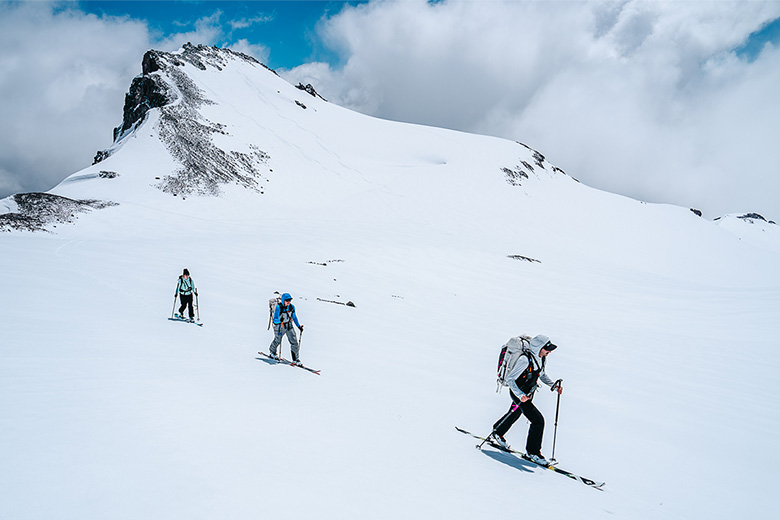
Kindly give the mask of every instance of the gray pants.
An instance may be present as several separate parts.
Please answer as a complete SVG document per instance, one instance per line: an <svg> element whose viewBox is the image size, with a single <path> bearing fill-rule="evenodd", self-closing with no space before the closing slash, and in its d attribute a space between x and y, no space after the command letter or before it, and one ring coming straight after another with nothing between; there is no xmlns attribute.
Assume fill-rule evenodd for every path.
<svg viewBox="0 0 780 520"><path fill-rule="evenodd" d="M271 356L277 356L277 348L282 346L281 345L283 337L285 333L290 343L293 361L297 361L299 358L299 343L293 327L291 326L287 329L281 324L274 324L274 339L269 348Z"/></svg>

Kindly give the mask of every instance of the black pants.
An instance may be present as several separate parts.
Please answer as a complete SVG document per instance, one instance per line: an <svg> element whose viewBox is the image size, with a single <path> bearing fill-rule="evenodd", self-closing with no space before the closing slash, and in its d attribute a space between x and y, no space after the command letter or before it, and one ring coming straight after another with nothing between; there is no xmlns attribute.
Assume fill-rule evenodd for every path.
<svg viewBox="0 0 780 520"><path fill-rule="evenodd" d="M181 305L179 309L179 315L183 316L183 312L188 306L189 310L189 317L194 319L193 300L193 294L186 295L180 294Z"/></svg>
<svg viewBox="0 0 780 520"><path fill-rule="evenodd" d="M503 416L494 424L493 429L495 432L503 437L516 421L523 415L531 422L526 443L526 453L531 454L540 454L545 421L541 413L530 400L523 402L513 393L510 391L513 402L508 412Z"/></svg>

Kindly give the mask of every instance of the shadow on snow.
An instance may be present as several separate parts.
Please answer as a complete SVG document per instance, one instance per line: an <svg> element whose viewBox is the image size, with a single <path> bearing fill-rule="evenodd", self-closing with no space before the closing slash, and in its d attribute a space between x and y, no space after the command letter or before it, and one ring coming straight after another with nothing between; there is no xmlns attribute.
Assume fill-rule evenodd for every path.
<svg viewBox="0 0 780 520"><path fill-rule="evenodd" d="M535 466L535 464L531 463L504 451L498 451L482 449L481 452L485 455L497 461L524 472L533 472L532 470Z"/></svg>

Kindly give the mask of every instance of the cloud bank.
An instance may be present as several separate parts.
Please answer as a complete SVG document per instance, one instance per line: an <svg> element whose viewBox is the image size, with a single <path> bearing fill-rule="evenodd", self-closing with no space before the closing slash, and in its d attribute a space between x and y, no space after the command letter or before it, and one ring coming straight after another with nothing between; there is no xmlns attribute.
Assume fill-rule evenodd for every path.
<svg viewBox="0 0 780 520"><path fill-rule="evenodd" d="M780 118L780 50L768 43L753 62L735 52L753 33L780 16L779 2L651 2L643 1L575 2L443 1L405 0L373 2L349 8L321 21L317 31L324 44L341 58L340 66L312 62L282 73L290 82L311 82L329 100L383 118L434 125L520 140L543 152L551 161L589 185L647 201L672 203L700 208L710 217L732 212L758 211L780 219L780 176L776 175L780 158L778 122Z"/></svg>

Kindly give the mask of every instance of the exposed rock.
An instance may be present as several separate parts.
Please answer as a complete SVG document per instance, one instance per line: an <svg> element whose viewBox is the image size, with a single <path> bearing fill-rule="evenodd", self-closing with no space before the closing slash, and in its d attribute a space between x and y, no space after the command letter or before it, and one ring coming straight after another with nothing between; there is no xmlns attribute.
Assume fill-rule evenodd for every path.
<svg viewBox="0 0 780 520"><path fill-rule="evenodd" d="M115 178L120 175L116 172L112 171L100 171L97 175L101 178L111 179Z"/></svg>
<svg viewBox="0 0 780 520"><path fill-rule="evenodd" d="M533 159L540 168L545 169L544 162L546 157L536 150L521 142L517 141L516 142L527 149L532 152Z"/></svg>
<svg viewBox="0 0 780 520"><path fill-rule="evenodd" d="M307 109L307 106L301 102L297 100L294 102L300 107L304 109Z"/></svg>
<svg viewBox="0 0 780 520"><path fill-rule="evenodd" d="M295 87L310 94L311 96L322 99L323 101L327 101L327 100L317 93L313 86L310 84L305 85L305 86L301 83L300 83Z"/></svg>
<svg viewBox="0 0 780 520"><path fill-rule="evenodd" d="M51 224L66 223L71 223L76 220L77 214L116 205L114 202L89 199L85 200L75 200L53 194L33 192L16 194L12 198L18 207L16 212L0 215L0 231L8 231L15 230L36 232L37 231L47 231L46 226Z"/></svg>
<svg viewBox="0 0 780 520"><path fill-rule="evenodd" d="M753 223L754 220L759 220L765 222L767 222L765 218L761 215L756 213L747 213L747 214L736 217L747 222Z"/></svg>
<svg viewBox="0 0 780 520"><path fill-rule="evenodd" d="M515 141L518 144L522 146L532 153L532 157L536 165L540 168L545 170L547 169L545 165L546 161L546 157L542 154L536 150L521 142ZM565 171L558 167L551 165L548 163L546 164L550 165L553 173L558 173L569 176ZM524 161L521 162L526 168L526 170L535 171L531 165ZM575 181L579 182L576 178Z"/></svg>
<svg viewBox="0 0 780 520"><path fill-rule="evenodd" d="M527 257L520 255L508 255L507 257L511 259L520 260L529 262L534 263L541 263L541 261L533 258Z"/></svg>
<svg viewBox="0 0 780 520"><path fill-rule="evenodd" d="M763 216L757 213L746 213L746 214L734 217L733 215L729 216L731 217L740 219L748 223L753 224L757 221L761 221L765 222L769 224L776 225L774 221L770 220L766 220ZM713 221L718 221L724 218L720 216L713 219Z"/></svg>
<svg viewBox="0 0 780 520"><path fill-rule="evenodd" d="M98 151L95 156L92 164L94 165L102 161L107 158L111 155L111 152L107 150L101 150L103 151ZM115 132L116 134L116 129Z"/></svg>
<svg viewBox="0 0 780 520"><path fill-rule="evenodd" d="M323 262L311 261L308 262L308 264L316 265L325 266L332 263L342 263L345 261L341 259L333 259L331 260L327 260Z"/></svg>
<svg viewBox="0 0 780 520"><path fill-rule="evenodd" d="M356 307L356 305L351 301L346 302L346 303L338 301L319 298L317 298L317 302L318 301L330 303L341 305L344 305L350 307Z"/></svg>
<svg viewBox="0 0 780 520"><path fill-rule="evenodd" d="M533 157L536 163L540 168L545 169L544 164L545 158L546 157L537 151L535 151L534 150Z"/></svg>
<svg viewBox="0 0 780 520"><path fill-rule="evenodd" d="M176 101L177 95L159 75L152 73L146 73L133 79L129 90L125 97L122 125L114 129L114 141L118 140L121 136L144 118L150 109L162 107ZM147 61L148 54L155 51L148 51L143 60Z"/></svg>
<svg viewBox="0 0 780 520"><path fill-rule="evenodd" d="M505 167L501 169L504 172L506 181L513 186L521 186L521 179L523 178L527 179L529 178L528 174L518 167L514 170Z"/></svg>
<svg viewBox="0 0 780 520"><path fill-rule="evenodd" d="M698 217L702 217L702 213L700 210L692 208L690 208L690 211L697 215Z"/></svg>

